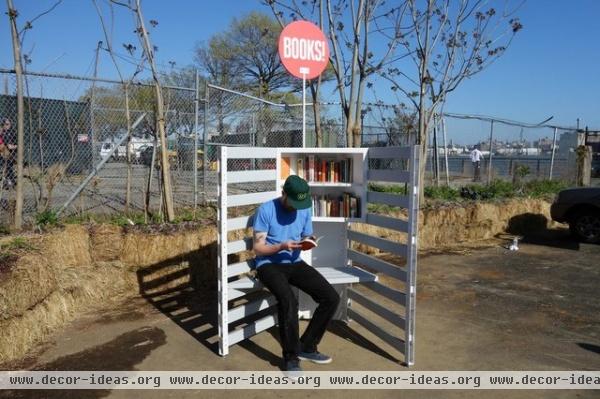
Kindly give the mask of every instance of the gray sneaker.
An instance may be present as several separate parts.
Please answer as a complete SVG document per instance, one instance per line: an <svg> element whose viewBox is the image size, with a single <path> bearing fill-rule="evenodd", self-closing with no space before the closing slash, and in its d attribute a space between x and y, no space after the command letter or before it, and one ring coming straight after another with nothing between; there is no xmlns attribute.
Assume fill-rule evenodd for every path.
<svg viewBox="0 0 600 399"><path fill-rule="evenodd" d="M329 356L325 354L323 354L317 351L313 352L300 352L297 357L301 360L305 360L310 361L314 363L321 364L327 364L332 362L332 357Z"/></svg>

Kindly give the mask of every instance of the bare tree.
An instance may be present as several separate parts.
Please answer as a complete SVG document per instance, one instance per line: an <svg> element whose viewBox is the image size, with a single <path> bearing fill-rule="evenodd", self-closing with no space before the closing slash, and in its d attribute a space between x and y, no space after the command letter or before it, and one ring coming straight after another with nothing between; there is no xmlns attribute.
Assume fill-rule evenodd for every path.
<svg viewBox="0 0 600 399"><path fill-rule="evenodd" d="M24 154L23 150L24 144L24 111L23 88L23 79L21 59L21 45L17 28L16 19L18 16L18 11L14 8L12 0L7 0L8 15L10 20L14 62L16 76L17 96L17 174L16 199L14 221L14 228L19 231L22 227L23 195L23 162Z"/></svg>
<svg viewBox="0 0 600 399"><path fill-rule="evenodd" d="M114 4L126 7L132 11L135 19L136 29L144 54L144 58L148 63L150 67L155 91L156 109L155 113L156 127L161 148L160 154L161 158L161 175L162 179L161 190L162 206L169 222L172 222L175 218L172 188L168 155L168 149L167 136L165 126L165 110L163 94L158 72L154 58L156 47L152 45L146 28L141 4L141 0L130 0L126 3L118 0L109 0ZM152 26L158 25L157 20L149 20ZM126 48L132 48L128 46L126 44Z"/></svg>
<svg viewBox="0 0 600 399"><path fill-rule="evenodd" d="M428 133L434 114L442 109L449 93L455 90L464 80L473 76L482 71L505 53L516 33L522 29L522 24L514 15L522 3L511 9L508 1L498 2L504 4L504 9L500 12L487 1L479 0L427 0L422 7L416 0L407 0L408 12L407 25L412 33L402 37L401 43L412 61L404 69L397 66L391 66L380 71L379 75L388 80L393 91L401 94L413 104L418 114L418 138L417 143L422 145L422 159L426 158ZM425 162L421 162L421 181L425 171ZM411 64L414 72L408 70Z"/></svg>
<svg viewBox="0 0 600 399"><path fill-rule="evenodd" d="M402 35L400 23L407 10L406 2L388 2L382 0L315 0L298 2L294 0L263 0L281 21L287 14L291 20L300 19L315 20L328 35L331 47L330 56L331 67L334 74L343 113L345 117L345 128L348 147L360 146L361 117L365 93L368 86L368 79L387 65L402 57L397 52ZM385 46L371 44L384 41ZM321 18L322 14L327 16L324 24Z"/></svg>

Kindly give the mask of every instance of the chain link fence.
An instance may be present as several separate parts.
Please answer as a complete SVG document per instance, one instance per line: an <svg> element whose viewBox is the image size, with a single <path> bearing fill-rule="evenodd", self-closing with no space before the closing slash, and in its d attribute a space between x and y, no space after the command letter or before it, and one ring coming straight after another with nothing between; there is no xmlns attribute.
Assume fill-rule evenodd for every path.
<svg viewBox="0 0 600 399"><path fill-rule="evenodd" d="M25 149L24 220L31 222L50 211L68 215L141 213L148 210L156 214L161 213L160 144L157 136L155 122L156 91L153 85L141 82L123 83L119 81L53 74L27 73L24 78L25 88ZM302 105L291 95L292 104L274 102L207 83L201 83L197 76L191 87L163 86L168 155L175 208L191 208L217 199L217 160L218 146L302 147ZM480 118L448 115L435 126L437 145L430 143L427 164L429 183L447 178L450 184L464 184L473 178L473 168L469 153L476 143L484 154L482 178L512 179L519 166L527 169L529 178L544 178L553 177L572 181L575 173L575 149L578 144L577 133L558 129L555 142L553 129L546 127L526 128L497 123L490 139L490 122ZM379 103L366 105L360 116L362 146L410 145L416 141L416 115L405 107ZM334 103L321 103L319 107L320 120L315 120L312 104L306 104L306 147L344 147L346 143L345 123L341 106ZM0 163L0 223L10 223L14 210L15 156L11 154ZM3 89L0 95L0 117L13 122L4 139L16 141L16 79L13 71L0 69L0 80ZM230 170L267 169L276 167L257 160L251 163L239 161ZM257 183L256 190L265 189Z"/></svg>

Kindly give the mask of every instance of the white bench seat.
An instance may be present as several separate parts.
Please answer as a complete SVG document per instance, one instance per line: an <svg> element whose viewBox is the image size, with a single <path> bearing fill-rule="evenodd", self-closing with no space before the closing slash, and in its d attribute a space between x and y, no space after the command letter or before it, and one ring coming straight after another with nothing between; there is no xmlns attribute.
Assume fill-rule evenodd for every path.
<svg viewBox="0 0 600 399"><path fill-rule="evenodd" d="M378 281L378 277L374 274L368 272L357 267L343 267L337 268L321 267L317 267L316 270L323 275L330 284L345 284L371 282ZM249 277L245 277L229 283L228 284L229 290L241 290L258 289L263 287L262 283L257 278Z"/></svg>

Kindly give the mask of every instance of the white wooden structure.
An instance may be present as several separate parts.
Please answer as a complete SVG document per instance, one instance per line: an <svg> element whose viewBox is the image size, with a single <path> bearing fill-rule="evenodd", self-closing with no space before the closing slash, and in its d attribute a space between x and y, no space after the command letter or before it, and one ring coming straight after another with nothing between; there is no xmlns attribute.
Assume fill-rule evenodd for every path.
<svg viewBox="0 0 600 399"><path fill-rule="evenodd" d="M221 147L219 164L218 267L218 280L219 353L223 356L227 355L231 346L275 325L277 321L276 300L255 277L247 275L253 268L253 260L240 261L231 258L252 249L252 238L250 230L255 206L280 196L284 178L281 174L282 157L290 159L290 174L296 174L296 159L313 155L333 160L352 159L353 180L346 183L309 182L312 194L335 195L347 192L360 199L360 217L353 218L313 216L313 228L316 236L324 236L317 248L302 253L303 259L318 270L338 291L342 299L335 318L355 322L404 355L406 365L414 365L415 306L419 196L419 146L408 147L356 148L285 148ZM352 228L360 222L406 235L406 239L401 242L370 235ZM408 184L406 194L400 194L368 190L372 182ZM315 306L310 297L300 291L299 296L299 317L309 318ZM376 248L381 252L402 260L405 265L397 265L361 251L366 246ZM404 207L407 217L396 217L372 210L369 204L378 204L393 210ZM379 279L380 273L400 282L400 289L390 287ZM229 217L233 207L237 209L234 217ZM384 327L375 320L384 320ZM246 232L245 237L239 237L241 232ZM367 289L356 289L359 284ZM237 233L238 239L229 239Z"/></svg>

